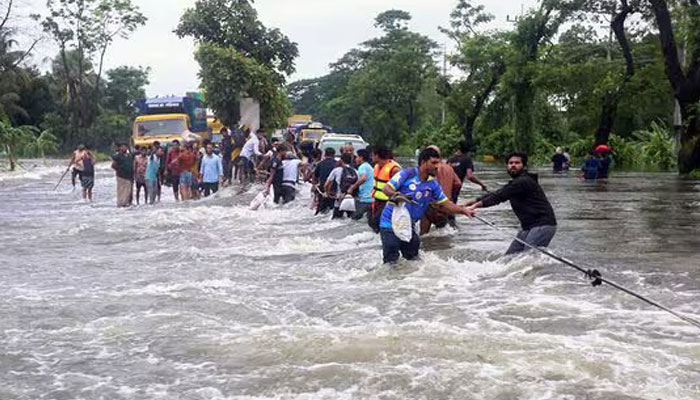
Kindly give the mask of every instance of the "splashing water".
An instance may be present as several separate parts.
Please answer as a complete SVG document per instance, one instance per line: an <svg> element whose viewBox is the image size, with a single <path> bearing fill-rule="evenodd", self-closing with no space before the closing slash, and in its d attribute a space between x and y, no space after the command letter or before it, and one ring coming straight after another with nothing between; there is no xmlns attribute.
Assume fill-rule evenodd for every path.
<svg viewBox="0 0 700 400"><path fill-rule="evenodd" d="M60 166L0 174L1 267L0 276L0 399L593 399L700 399L700 343L698 330L606 287L592 289L579 275L535 253L506 259L500 256L508 244L502 237L473 221L459 220L459 228L436 231L424 238L422 259L390 268L381 264L381 242L362 222L334 221L311 212L309 187L302 187L294 204L251 212L246 206L261 188L228 188L204 201L176 204L166 187L161 205L115 209L113 176L107 165L98 166L94 204L84 204L66 181L56 193L51 190L63 170ZM700 270L697 262L700 184L671 176L627 173L615 176L607 185L585 186L571 178L542 176L543 185L558 214L560 227L552 248L565 257L596 266L607 276L690 315L700 313ZM507 205L483 213L504 227L517 225ZM506 181L500 169L481 171L487 181Z"/></svg>

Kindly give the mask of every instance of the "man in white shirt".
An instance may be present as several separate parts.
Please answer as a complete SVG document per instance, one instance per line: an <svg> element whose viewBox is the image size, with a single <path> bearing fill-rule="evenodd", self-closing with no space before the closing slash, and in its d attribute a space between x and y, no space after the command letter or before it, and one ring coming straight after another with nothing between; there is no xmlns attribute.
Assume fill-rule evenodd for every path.
<svg viewBox="0 0 700 400"><path fill-rule="evenodd" d="M245 183L246 179L253 183L255 176L255 161L254 157L262 156L259 146L260 142L259 136L264 135L265 131L259 130L256 135L252 130L241 152L240 157L239 166L242 167L240 175L240 180L241 184Z"/></svg>
<svg viewBox="0 0 700 400"><path fill-rule="evenodd" d="M299 175L299 168L304 165L301 160L291 155L291 152L288 152L286 158L282 162L283 167L282 190L282 203L285 204L294 200L296 193L296 186Z"/></svg>
<svg viewBox="0 0 700 400"><path fill-rule="evenodd" d="M339 161L336 168L332 170L325 183L325 193L329 196L336 199L332 219L342 218L344 214L351 215L351 212L341 212L340 207L346 195L354 195L350 190L358 180L358 171L351 166L352 160L352 155L348 153L343 153Z"/></svg>

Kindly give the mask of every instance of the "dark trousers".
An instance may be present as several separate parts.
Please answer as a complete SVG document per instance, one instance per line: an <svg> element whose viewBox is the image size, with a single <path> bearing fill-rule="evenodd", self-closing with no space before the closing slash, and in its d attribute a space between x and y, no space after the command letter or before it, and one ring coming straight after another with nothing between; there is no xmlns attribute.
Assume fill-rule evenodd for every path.
<svg viewBox="0 0 700 400"><path fill-rule="evenodd" d="M318 203L316 214L316 215L321 214L326 214L326 213L334 208L335 199L326 197L322 195L319 194Z"/></svg>
<svg viewBox="0 0 700 400"><path fill-rule="evenodd" d="M372 210L368 218L368 225L377 233L381 232L379 227L381 216L385 207L387 202L375 199L375 202L373 203Z"/></svg>
<svg viewBox="0 0 700 400"><path fill-rule="evenodd" d="M517 238L524 241L529 244L536 247L548 247L556 232L556 226L549 225L547 226L540 226L534 227L529 230L523 230L518 233ZM505 254L508 255L518 253L527 250L526 246L516 240L514 240Z"/></svg>
<svg viewBox="0 0 700 400"><path fill-rule="evenodd" d="M406 260L413 260L419 257L420 239L417 233L414 230L411 242L402 242L394 233L391 229L383 228L380 231L380 235L382 243L383 253L383 261L385 264L390 263L396 263L398 260L401 253Z"/></svg>
<svg viewBox="0 0 700 400"><path fill-rule="evenodd" d="M222 160L222 164L224 177L224 181L228 181L230 183L232 179L232 175L233 163L229 155L228 157L224 156Z"/></svg>
<svg viewBox="0 0 700 400"><path fill-rule="evenodd" d="M369 219L372 213L372 203L367 203L356 200L355 204L356 210L351 216L351 219L356 220L356 221L362 219L365 214L367 214Z"/></svg>
<svg viewBox="0 0 700 400"><path fill-rule="evenodd" d="M204 184L203 182L203 188L204 196L207 197L211 194L214 193L218 192L219 187L219 183L217 182L213 182L209 183L205 182Z"/></svg>
<svg viewBox="0 0 700 400"><path fill-rule="evenodd" d="M340 207L335 207L334 206L333 211L332 219L342 219L346 217L350 217L353 213L354 212L346 211L342 211L338 208Z"/></svg>
<svg viewBox="0 0 700 400"><path fill-rule="evenodd" d="M282 185L282 186L274 188L274 200L275 204L280 204L280 200L282 204L286 204L290 202L295 200L296 189L290 186Z"/></svg>
<svg viewBox="0 0 700 400"><path fill-rule="evenodd" d="M76 179L79 180L80 180L82 172L83 171L78 170L74 168L71 173L71 176L72 186L76 186Z"/></svg>

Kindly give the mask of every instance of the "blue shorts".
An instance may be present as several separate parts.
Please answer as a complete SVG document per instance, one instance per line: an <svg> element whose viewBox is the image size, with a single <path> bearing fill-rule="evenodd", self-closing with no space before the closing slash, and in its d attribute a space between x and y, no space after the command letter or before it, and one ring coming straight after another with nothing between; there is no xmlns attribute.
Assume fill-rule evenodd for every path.
<svg viewBox="0 0 700 400"><path fill-rule="evenodd" d="M191 186L193 181L193 176L192 172L188 171L186 171L181 173L179 182L181 186L182 185Z"/></svg>

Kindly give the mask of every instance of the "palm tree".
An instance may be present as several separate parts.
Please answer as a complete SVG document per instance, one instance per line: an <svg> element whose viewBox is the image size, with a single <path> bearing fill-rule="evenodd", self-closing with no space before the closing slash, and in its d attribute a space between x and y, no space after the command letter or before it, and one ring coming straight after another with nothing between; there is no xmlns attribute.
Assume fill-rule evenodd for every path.
<svg viewBox="0 0 700 400"><path fill-rule="evenodd" d="M23 147L28 142L32 139L32 132L31 128L27 126L15 127L5 122L0 121L0 150L3 150L7 155L10 167L10 171L14 171L16 167L16 158L17 151Z"/></svg>
<svg viewBox="0 0 700 400"><path fill-rule="evenodd" d="M36 155L40 156L45 164L45 157L47 153L54 153L58 152L58 140L55 135L52 134L50 129L39 132L37 128L32 127L33 134L31 139L24 147L24 152L28 154Z"/></svg>

